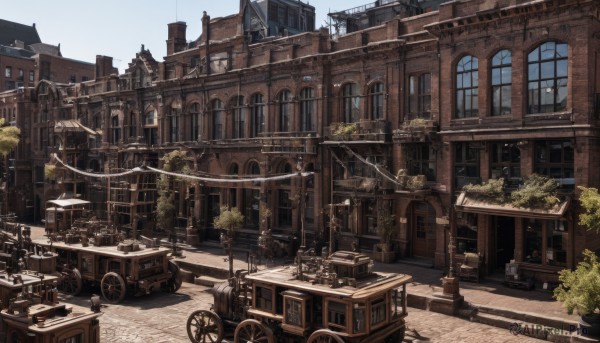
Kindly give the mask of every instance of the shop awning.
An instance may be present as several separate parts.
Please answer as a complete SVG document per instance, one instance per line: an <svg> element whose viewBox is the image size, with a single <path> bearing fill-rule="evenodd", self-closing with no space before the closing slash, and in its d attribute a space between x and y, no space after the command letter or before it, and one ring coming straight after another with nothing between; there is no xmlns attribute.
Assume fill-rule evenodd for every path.
<svg viewBox="0 0 600 343"><path fill-rule="evenodd" d="M498 204L487 202L483 200L470 197L465 194L465 192L461 192L455 204L456 211L462 212L484 214L488 215L505 216L546 219L558 219L563 217L570 204L570 198L567 197L566 199L553 207L549 209L531 208L523 208L515 207L509 204Z"/></svg>
<svg viewBox="0 0 600 343"><path fill-rule="evenodd" d="M82 124L77 120L61 120L56 122L55 127L55 131L57 132L80 131L84 131L91 135L99 135L101 134L87 127Z"/></svg>
<svg viewBox="0 0 600 343"><path fill-rule="evenodd" d="M47 203L55 205L58 207L62 207L62 208L66 207L70 207L80 205L86 205L92 203L89 201L74 198L72 199L64 199L48 200Z"/></svg>

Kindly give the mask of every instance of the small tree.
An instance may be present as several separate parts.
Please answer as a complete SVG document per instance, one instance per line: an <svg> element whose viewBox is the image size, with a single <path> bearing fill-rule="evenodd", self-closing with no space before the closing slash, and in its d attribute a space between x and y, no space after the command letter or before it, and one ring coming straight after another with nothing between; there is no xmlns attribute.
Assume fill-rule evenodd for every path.
<svg viewBox="0 0 600 343"><path fill-rule="evenodd" d="M0 118L0 153L4 160L4 169L6 174L8 171L8 154L19 144L20 138L20 129L7 123L3 118ZM8 213L8 184L4 191L4 206L2 206L2 210ZM5 175L6 177L9 175Z"/></svg>
<svg viewBox="0 0 600 343"><path fill-rule="evenodd" d="M559 203L558 192L558 185L557 181L544 175L532 174L525 181L522 187L511 193L511 202L513 206L524 208L543 208L547 209L552 207Z"/></svg>
<svg viewBox="0 0 600 343"><path fill-rule="evenodd" d="M580 315L590 315L596 313L600 308L600 263L597 256L591 251L586 249L583 253L584 261L580 262L575 270L565 269L559 272L559 279L561 283L554 291L554 297L563 303L566 308L568 313L572 314L575 308Z"/></svg>
<svg viewBox="0 0 600 343"><path fill-rule="evenodd" d="M581 186L577 186L582 192L579 198L580 203L585 211L584 213L580 214L579 220L579 224L586 227L589 230L595 230L597 234L600 233L600 195L596 188L589 188Z"/></svg>
<svg viewBox="0 0 600 343"><path fill-rule="evenodd" d="M236 207L229 209L225 206L221 207L219 216L213 218L213 226L218 229L225 230L221 235L221 241L228 253L229 265L229 278L233 277L233 256L232 249L234 233L234 229L241 227L244 221L244 217Z"/></svg>

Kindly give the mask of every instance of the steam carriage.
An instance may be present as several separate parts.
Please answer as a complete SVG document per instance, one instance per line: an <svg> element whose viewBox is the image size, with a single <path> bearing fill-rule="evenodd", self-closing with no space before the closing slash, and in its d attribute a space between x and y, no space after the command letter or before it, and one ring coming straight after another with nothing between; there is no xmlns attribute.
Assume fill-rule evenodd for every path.
<svg viewBox="0 0 600 343"><path fill-rule="evenodd" d="M406 284L412 280L411 275L371 272L372 262L368 256L359 253L337 251L328 258L301 255L298 265L273 268L249 274L245 271L238 271L235 276L226 283L217 285L213 288L214 304L211 310L197 310L189 316L186 327L190 340L195 343L220 342L226 331L234 331L234 342L305 342L312 343L335 342L341 343L392 342L401 342L405 334L406 300Z"/></svg>
<svg viewBox="0 0 600 343"><path fill-rule="evenodd" d="M58 256L56 270L62 274L61 291L68 294L75 295L79 294L84 283L93 285L100 284L102 295L110 303L120 302L125 296L127 292L137 295L143 295L159 289L170 292L174 292L178 290L182 282L178 267L170 259L169 254L172 250L154 245L151 240L146 246L135 240L129 240L119 241L119 235L108 231L90 234L92 239L73 234L68 234L60 241L53 241L57 237L52 237L50 241L44 240L34 240L34 244L40 245Z"/></svg>

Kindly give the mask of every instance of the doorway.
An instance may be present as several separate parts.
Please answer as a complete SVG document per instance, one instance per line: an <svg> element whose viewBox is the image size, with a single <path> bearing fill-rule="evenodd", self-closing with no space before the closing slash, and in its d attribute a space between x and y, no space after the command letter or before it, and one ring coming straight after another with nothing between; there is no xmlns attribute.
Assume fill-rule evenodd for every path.
<svg viewBox="0 0 600 343"><path fill-rule="evenodd" d="M412 237L412 255L415 257L421 257L434 258L436 243L435 220L435 210L427 202L412 202L412 209L411 227Z"/></svg>
<svg viewBox="0 0 600 343"><path fill-rule="evenodd" d="M496 263L495 268L504 271L505 264L510 262L511 259L514 259L515 241L515 217L495 216L493 218L493 225L495 230L496 254Z"/></svg>

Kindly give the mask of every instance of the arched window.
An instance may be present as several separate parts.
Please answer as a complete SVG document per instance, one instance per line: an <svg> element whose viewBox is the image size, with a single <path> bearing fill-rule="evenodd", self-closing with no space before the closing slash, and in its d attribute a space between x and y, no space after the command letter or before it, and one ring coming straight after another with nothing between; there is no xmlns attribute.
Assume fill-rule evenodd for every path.
<svg viewBox="0 0 600 343"><path fill-rule="evenodd" d="M187 141L196 141L201 139L202 131L202 123L200 111L200 104L197 102L195 102L190 105L189 110L189 120L190 124L188 129L189 135Z"/></svg>
<svg viewBox="0 0 600 343"><path fill-rule="evenodd" d="M231 107L233 118L233 133L232 138L237 139L244 138L245 121L244 96L237 96L232 99L231 103Z"/></svg>
<svg viewBox="0 0 600 343"><path fill-rule="evenodd" d="M119 144L120 138L121 140L119 121L119 117L120 116L116 115L111 118L111 127L112 139L111 143L115 145Z"/></svg>
<svg viewBox="0 0 600 343"><path fill-rule="evenodd" d="M349 83L344 85L342 94L343 100L343 121L346 123L354 123L360 121L360 97L357 84L353 83Z"/></svg>
<svg viewBox="0 0 600 343"><path fill-rule="evenodd" d="M257 93L252 96L251 101L251 137L258 137L260 133L264 132L264 105L263 94Z"/></svg>
<svg viewBox="0 0 600 343"><path fill-rule="evenodd" d="M281 185L278 191L278 222L279 226L284 227L290 227L292 224L292 202L291 198L292 196L290 186L290 178L281 181ZM292 172L292 168L290 164L286 162L282 167L279 172L284 175L290 174Z"/></svg>
<svg viewBox="0 0 600 343"><path fill-rule="evenodd" d="M280 93L278 97L279 105L279 132L289 132L291 128L291 113L292 109L291 98L291 92L285 90Z"/></svg>
<svg viewBox="0 0 600 343"><path fill-rule="evenodd" d="M491 76L492 104L491 116L496 116L510 114L511 112L512 72L512 54L510 50L504 49L495 54L492 59Z"/></svg>
<svg viewBox="0 0 600 343"><path fill-rule="evenodd" d="M169 142L174 143L179 141L179 129L181 113L181 106L173 105L170 110L168 117L169 121Z"/></svg>
<svg viewBox="0 0 600 343"><path fill-rule="evenodd" d="M215 99L211 101L212 119L212 140L218 140L222 139L223 129L223 107L222 103L219 99Z"/></svg>
<svg viewBox="0 0 600 343"><path fill-rule="evenodd" d="M145 141L146 145L151 146L157 144L158 140L158 133L156 113L155 110L149 110L144 116L144 133Z"/></svg>
<svg viewBox="0 0 600 343"><path fill-rule="evenodd" d="M244 203L243 205L244 211L245 227L250 228L258 229L259 225L260 191L260 187L257 183L253 187L249 188L245 188L243 191L243 199ZM260 169L259 164L255 161L253 161L248 164L246 168L246 172L249 176L254 177L260 177Z"/></svg>
<svg viewBox="0 0 600 343"><path fill-rule="evenodd" d="M129 115L129 135L131 138L135 138L137 135L137 117L135 112L133 111L131 111Z"/></svg>
<svg viewBox="0 0 600 343"><path fill-rule="evenodd" d="M456 101L455 118L463 118L476 117L478 114L478 58L471 56L464 56L458 63L456 69Z"/></svg>
<svg viewBox="0 0 600 343"><path fill-rule="evenodd" d="M315 99L314 88L303 88L300 93L300 131L304 132L311 131L315 131Z"/></svg>
<svg viewBox="0 0 600 343"><path fill-rule="evenodd" d="M553 42L547 42L542 44L532 51L528 56L528 113L545 113L565 110L567 97L568 65L568 44Z"/></svg>
<svg viewBox="0 0 600 343"><path fill-rule="evenodd" d="M382 119L384 115L383 110L384 112L384 90L383 83L379 82L372 85L369 90L370 116L372 120Z"/></svg>

